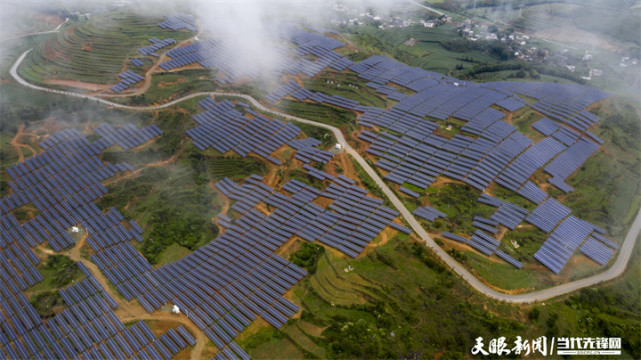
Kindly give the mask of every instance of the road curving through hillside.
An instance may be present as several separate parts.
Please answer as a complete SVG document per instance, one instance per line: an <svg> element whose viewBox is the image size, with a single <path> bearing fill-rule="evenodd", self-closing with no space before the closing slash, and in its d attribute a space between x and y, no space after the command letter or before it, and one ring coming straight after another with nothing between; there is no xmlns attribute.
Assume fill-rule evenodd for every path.
<svg viewBox="0 0 641 360"><path fill-rule="evenodd" d="M397 196L362 156L348 144L342 132L336 127L283 113L266 107L249 95L226 92L201 92L188 95L161 105L143 106L132 106L116 103L93 96L43 87L31 84L19 76L17 70L20 64L31 49L21 54L9 71L12 77L20 84L32 89L95 101L116 108L135 111L152 111L170 107L187 100L202 96L220 96L241 98L249 102L255 107L264 112L292 121L297 121L330 130L347 153L352 156L381 189L395 207L407 221L415 233L419 237L449 266L472 287L483 294L495 300L512 303L531 303L545 300L614 279L624 273L631 256L636 240L641 230L641 211L639 211L623 242L617 258L612 266L601 273L585 278L534 292L521 294L505 294L490 288L435 243Z"/></svg>
<svg viewBox="0 0 641 360"><path fill-rule="evenodd" d="M69 21L69 18L65 18L65 21L59 24L56 28L52 30L35 32L18 35L0 40L0 42L14 40L26 37L39 35L50 34L59 32L60 28Z"/></svg>

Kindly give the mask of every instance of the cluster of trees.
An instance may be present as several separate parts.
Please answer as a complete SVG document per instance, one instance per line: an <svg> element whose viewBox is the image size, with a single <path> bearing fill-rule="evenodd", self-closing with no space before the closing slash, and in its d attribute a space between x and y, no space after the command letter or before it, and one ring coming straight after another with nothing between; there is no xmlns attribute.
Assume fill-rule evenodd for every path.
<svg viewBox="0 0 641 360"><path fill-rule="evenodd" d="M603 117L599 123L600 128L609 135L613 143L623 149L631 149L640 150L641 146L638 140L641 138L641 125L638 120L631 116L622 115L622 113L630 114L634 114L635 110L628 104L623 104L624 108L622 112L612 113L605 117Z"/></svg>
<svg viewBox="0 0 641 360"><path fill-rule="evenodd" d="M135 180L126 179L126 180L114 183L108 186L108 193L104 195L97 204L101 209L106 210L113 206L124 214L128 214L126 210L124 210L128 202L136 197L143 197L151 191L153 187L151 184Z"/></svg>
<svg viewBox="0 0 641 360"><path fill-rule="evenodd" d="M47 280L51 286L56 288L60 288L70 284L75 280L82 276L81 270L76 266L75 261L64 255L50 255L45 262L43 268L51 272L51 277Z"/></svg>
<svg viewBox="0 0 641 360"><path fill-rule="evenodd" d="M47 319L53 317L55 314L54 308L59 306L63 306L64 302L62 298L57 291L46 291L35 294L29 300L29 301L39 315L42 320Z"/></svg>
<svg viewBox="0 0 641 360"><path fill-rule="evenodd" d="M79 279L84 276L79 268L73 260L66 256L62 255L50 255L41 266L42 266L41 272L44 277L44 281L50 290L39 292L31 296L29 300L42 319L46 319L55 316L54 307L64 306L63 300L59 294L57 289L70 285L74 281Z"/></svg>
<svg viewBox="0 0 641 360"><path fill-rule="evenodd" d="M504 316L499 317L481 309L466 297L467 291L458 287L456 279L423 244L398 243L393 250L379 249L368 254L367 258L372 259L367 268L376 273L381 272L397 274L392 282L375 277L366 289L375 295L367 295L368 303L347 305L326 304L331 311L311 313L304 307L302 319L326 328L322 334L322 343L327 352L326 358L432 358L436 356L449 359L469 357L469 351L476 337L482 336L487 339L502 336L513 337L526 331L524 324ZM401 269L408 264L398 263L413 260L411 267L421 274L428 274L425 278L408 277ZM356 262L355 269L362 269L363 265ZM372 274L364 272L363 276L369 278ZM313 294L314 288L310 287L308 292ZM418 257L421 263L414 261Z"/></svg>
<svg viewBox="0 0 641 360"><path fill-rule="evenodd" d="M213 204L215 195L208 187L209 178L206 157L199 151L190 151L185 162L179 165L185 176L180 176L176 174L174 179L168 171L167 178L163 183L158 184L157 195L150 207L151 214L146 227L151 230L141 247L141 251L152 264L158 262L161 253L174 242L193 251L218 236L219 229L212 221ZM174 182L182 186L172 186ZM179 182L173 181L179 178Z"/></svg>
<svg viewBox="0 0 641 360"><path fill-rule="evenodd" d="M204 212L184 212L177 206L168 205L154 210L147 224L151 231L142 244L141 251L146 258L153 264L157 263L162 252L174 242L193 251L208 241L216 237L218 233L218 228L206 217Z"/></svg>
<svg viewBox="0 0 641 360"><path fill-rule="evenodd" d="M638 291L630 296L626 296L619 291L612 291L603 288L593 289L589 288L582 290L565 301L565 304L581 314L581 323L586 336L613 337L621 337L623 349L634 359L641 358L641 304ZM619 319L627 319L632 321L619 321Z"/></svg>
<svg viewBox="0 0 641 360"><path fill-rule="evenodd" d="M335 139L331 130L303 123L296 122L295 125L301 129L308 137L312 137L322 141L321 147L325 148L335 143Z"/></svg>
<svg viewBox="0 0 641 360"><path fill-rule="evenodd" d="M500 63L487 64L485 63L476 65L470 68L459 70L462 72L454 74L463 79L474 79L479 77L486 73L490 73L511 70L516 70L514 77L519 78L523 78L527 77L535 79L539 79L541 74L548 75L565 79L581 84L585 84L585 80L581 78L581 76L571 72L566 69L557 67L521 62L498 62Z"/></svg>
<svg viewBox="0 0 641 360"><path fill-rule="evenodd" d="M464 39L457 38L440 43L442 47L449 51L463 53L473 51L479 51L486 52L498 60L505 61L514 57L512 51L509 46L497 40L485 40L471 41Z"/></svg>
<svg viewBox="0 0 641 360"><path fill-rule="evenodd" d="M304 242L298 251L290 256L289 260L296 265L301 267L307 270L309 274L314 274L316 271L318 261L320 257L324 255L325 251L324 247L312 243Z"/></svg>
<svg viewBox="0 0 641 360"><path fill-rule="evenodd" d="M430 196L430 203L449 215L442 222L443 231L469 232L473 232L472 222L475 215L485 216L485 207L480 207L477 201L478 195L470 186L465 184L449 183L439 189L438 194Z"/></svg>

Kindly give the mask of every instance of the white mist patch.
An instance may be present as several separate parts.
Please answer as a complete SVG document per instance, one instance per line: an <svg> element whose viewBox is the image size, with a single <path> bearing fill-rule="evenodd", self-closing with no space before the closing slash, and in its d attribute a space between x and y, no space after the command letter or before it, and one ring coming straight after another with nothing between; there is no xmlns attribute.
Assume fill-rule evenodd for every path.
<svg viewBox="0 0 641 360"><path fill-rule="evenodd" d="M265 80L273 80L282 74L284 66L290 62L288 58L288 31L302 25L312 28L325 28L330 24L334 14L330 0L287 0L281 1L255 0L253 1L213 1L193 2L192 10L198 18L199 26L204 30L203 38L216 40L221 45L217 50L225 53L219 56L229 59L233 74L228 74L233 78L239 75L247 75L254 78L258 75ZM364 7L387 9L393 4L398 4L401 0L391 1L362 1L352 2Z"/></svg>
<svg viewBox="0 0 641 360"><path fill-rule="evenodd" d="M286 52L281 50L284 45L280 36L284 23L296 16L305 16L305 12L295 11L301 9L299 5L308 2L300 0L282 2L260 1L208 2L194 3L194 13L198 16L199 24L205 32L205 36L213 38L221 43L219 50L225 52L224 56L229 59L229 63L236 75L245 75L267 77L273 76L280 68L279 64L285 60Z"/></svg>

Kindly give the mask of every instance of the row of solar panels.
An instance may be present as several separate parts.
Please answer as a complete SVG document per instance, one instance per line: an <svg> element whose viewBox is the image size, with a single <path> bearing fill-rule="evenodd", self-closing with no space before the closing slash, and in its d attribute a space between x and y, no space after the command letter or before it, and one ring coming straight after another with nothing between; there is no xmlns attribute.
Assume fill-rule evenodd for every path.
<svg viewBox="0 0 641 360"><path fill-rule="evenodd" d="M412 212L413 215L418 216L429 221L433 221L439 218L446 218L447 216L448 215L432 207L428 206L424 206L416 209Z"/></svg>
<svg viewBox="0 0 641 360"><path fill-rule="evenodd" d="M241 75L245 75L254 78L261 76L262 69L247 67L239 70L235 63L235 59L243 56L235 47L224 41L216 41L210 39L171 50L166 53L171 59L160 64L165 71L195 63L207 68L216 68L225 73L225 77L218 80L222 83L230 83ZM288 72L293 75L303 73L309 76L315 76L329 65L338 70L342 70L354 63L352 61L333 51L336 46L344 46L341 42L319 35L295 29L289 29L296 34L292 35L287 31L284 36L300 46L297 50L298 55L312 54L319 57L314 61L303 58L292 60L284 56L279 60L274 71L278 73ZM281 53L286 53L287 49L281 49Z"/></svg>
<svg viewBox="0 0 641 360"><path fill-rule="evenodd" d="M322 143L321 141L313 138L307 138L300 140L291 140L288 144L297 150L295 158L307 164L313 161L324 163L328 163L333 158L334 154L328 151L322 150L316 147Z"/></svg>
<svg viewBox="0 0 641 360"><path fill-rule="evenodd" d="M101 124L105 127L101 133L102 137L94 142L95 146L102 150L116 144L126 150L140 145L162 134L162 130L157 125L153 124L145 128L139 129L131 124L127 124L117 129L112 128L106 124Z"/></svg>
<svg viewBox="0 0 641 360"><path fill-rule="evenodd" d="M111 90L117 93L126 89L131 85L133 85L145 79L144 77L131 71L132 70L126 70L126 71L117 75L122 79L119 83L110 87Z"/></svg>
<svg viewBox="0 0 641 360"><path fill-rule="evenodd" d="M141 60L143 59L133 58L131 59L130 60L131 64L135 66L140 67L144 65L144 62Z"/></svg>
<svg viewBox="0 0 641 360"><path fill-rule="evenodd" d="M158 26L164 29L168 28L177 31L177 30L186 29L190 31L197 31L196 21L193 15L181 13L178 13L173 15L165 15L166 20L158 24Z"/></svg>
<svg viewBox="0 0 641 360"><path fill-rule="evenodd" d="M155 57L159 57L156 51L163 48L175 43L176 41L171 38L167 38L163 40L160 40L156 38L152 38L148 39L153 43L152 45L140 48L137 50L143 55L150 55Z"/></svg>
<svg viewBox="0 0 641 360"><path fill-rule="evenodd" d="M384 132L382 136L363 131L358 137L363 140L373 142L367 150L370 154L385 157L376 164L390 172L387 177L391 180L401 184L409 182L422 188L429 186L435 177L441 173L459 180L463 180L478 188L483 189L488 185L511 159L508 154L514 156L530 145L532 141L522 136L500 143L493 150L489 142L486 146L477 140L460 136L452 139L446 139L437 135L429 134L419 142L407 136L399 137ZM480 158L484 154L478 152L482 149L490 154L475 167L476 162L465 156L455 154L459 153Z"/></svg>
<svg viewBox="0 0 641 360"><path fill-rule="evenodd" d="M357 256L362 250L398 213L384 207L379 207L381 202L369 197L365 197L366 191L353 186L353 180L340 176L322 192L308 187L303 186L299 183L286 184L284 188L289 191L296 191L292 197L288 198L276 193L268 197L274 191L270 188L264 198L255 198L249 205L253 206L261 200L276 208L272 216L283 220L288 219L290 230L283 235L285 240L295 233L309 241L319 240L352 256ZM243 191L228 181L221 181L218 186L225 193L232 197L237 190L241 203L246 195L242 195ZM336 199L329 207L333 212L326 211L311 202L319 195ZM284 216L279 216L284 212L288 214Z"/></svg>
<svg viewBox="0 0 641 360"><path fill-rule="evenodd" d="M290 141L300 133L300 129L294 125L275 119L269 119L247 108L246 111L252 118L243 115L233 108L233 104L226 100L193 117L201 126L186 131L187 135L194 139L194 145L202 150L210 146L223 153L232 150L244 157L251 152L255 153L279 165L280 161L271 157L272 153L286 143Z"/></svg>

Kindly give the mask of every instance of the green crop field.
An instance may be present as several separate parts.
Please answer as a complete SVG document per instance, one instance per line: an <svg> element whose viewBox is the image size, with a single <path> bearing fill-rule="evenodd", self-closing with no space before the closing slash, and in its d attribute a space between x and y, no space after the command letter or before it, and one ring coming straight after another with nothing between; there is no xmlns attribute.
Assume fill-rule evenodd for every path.
<svg viewBox="0 0 641 360"><path fill-rule="evenodd" d="M348 35L350 39L358 45L361 50L374 54L383 53L409 65L445 74L454 69L455 64L466 63L482 63L495 62L496 60L486 53L479 51L456 52L445 49L442 45L456 36L456 27L452 25L445 25L434 28L425 28L421 26L413 26L401 29L380 30L369 26L353 28ZM414 46L403 45L403 43L411 38L417 39Z"/></svg>

